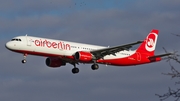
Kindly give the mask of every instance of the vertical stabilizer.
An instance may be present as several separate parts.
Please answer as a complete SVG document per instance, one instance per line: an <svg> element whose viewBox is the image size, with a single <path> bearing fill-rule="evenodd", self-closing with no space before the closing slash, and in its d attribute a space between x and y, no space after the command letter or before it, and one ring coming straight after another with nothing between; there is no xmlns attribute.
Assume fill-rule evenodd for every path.
<svg viewBox="0 0 180 101"><path fill-rule="evenodd" d="M142 53L146 53L151 56L154 56L154 52L155 50L158 37L158 33L159 31L155 29L153 29L148 35L146 38L137 50L136 52Z"/></svg>

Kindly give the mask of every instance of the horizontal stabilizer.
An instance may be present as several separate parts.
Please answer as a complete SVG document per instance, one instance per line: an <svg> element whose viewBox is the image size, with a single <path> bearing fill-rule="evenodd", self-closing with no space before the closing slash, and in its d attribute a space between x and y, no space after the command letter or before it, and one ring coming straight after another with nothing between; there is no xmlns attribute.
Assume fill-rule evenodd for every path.
<svg viewBox="0 0 180 101"><path fill-rule="evenodd" d="M153 58L162 57L166 56L173 55L173 53L167 53L165 54L157 55L149 57L149 58Z"/></svg>

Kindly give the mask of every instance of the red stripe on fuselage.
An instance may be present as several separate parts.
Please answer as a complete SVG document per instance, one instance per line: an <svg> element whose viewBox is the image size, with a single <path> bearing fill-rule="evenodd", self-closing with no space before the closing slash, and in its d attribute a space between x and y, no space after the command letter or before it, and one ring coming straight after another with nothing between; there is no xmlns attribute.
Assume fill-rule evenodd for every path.
<svg viewBox="0 0 180 101"><path fill-rule="evenodd" d="M74 60L74 57L72 56L64 56L56 54L44 53L40 52L36 52L24 50L10 50L18 53L27 54L39 56L50 57L55 57L66 58Z"/></svg>
<svg viewBox="0 0 180 101"><path fill-rule="evenodd" d="M160 61L161 60L160 56L159 58L155 58L150 60L148 57L150 56L146 55L143 55L140 60L138 59L136 53L128 57L122 58L111 59L103 60L104 59L97 60L98 63L107 64L117 66L129 66L138 65L150 63Z"/></svg>
<svg viewBox="0 0 180 101"><path fill-rule="evenodd" d="M106 60L102 59L97 60L96 62L101 64L105 64L117 66L128 66L139 65L148 63L160 61L161 59L159 58L151 60L148 57L148 55L142 55L141 60L138 60L137 57L136 53L132 55L124 58L107 59ZM37 56L52 57L57 57L66 59L75 60L73 56L65 56L54 54L45 53L37 52L30 51L24 50L12 50L12 51L24 54L37 55ZM91 63L93 62L88 62Z"/></svg>

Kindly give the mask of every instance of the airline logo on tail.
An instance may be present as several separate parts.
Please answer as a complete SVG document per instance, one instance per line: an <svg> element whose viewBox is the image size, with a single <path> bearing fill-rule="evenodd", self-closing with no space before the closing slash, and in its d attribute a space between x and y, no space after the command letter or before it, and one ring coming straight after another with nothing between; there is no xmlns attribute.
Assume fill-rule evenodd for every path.
<svg viewBox="0 0 180 101"><path fill-rule="evenodd" d="M158 33L152 32L147 36L146 43L145 47L147 51L151 52L155 50L157 39L158 35L156 34Z"/></svg>
<svg viewBox="0 0 180 101"><path fill-rule="evenodd" d="M148 35L145 39L144 41L137 50L137 52L143 53L147 53L152 56L154 55L154 52L155 50L158 37L158 33L159 31L155 29L153 29Z"/></svg>

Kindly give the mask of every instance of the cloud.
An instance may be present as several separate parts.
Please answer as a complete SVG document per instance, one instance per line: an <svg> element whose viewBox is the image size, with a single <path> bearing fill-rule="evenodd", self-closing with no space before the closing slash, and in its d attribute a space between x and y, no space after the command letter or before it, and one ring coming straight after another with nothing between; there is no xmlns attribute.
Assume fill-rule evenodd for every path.
<svg viewBox="0 0 180 101"><path fill-rule="evenodd" d="M0 6L1 11L4 12L16 12L18 14L26 13L27 14L29 13L34 14L31 12L43 12L51 10L60 9L58 8L68 7L69 4L71 4L71 0L60 0L62 1L56 0L30 0L32 1L24 0L19 0L15 1L11 0L5 0L7 1L2 1L1 5Z"/></svg>

